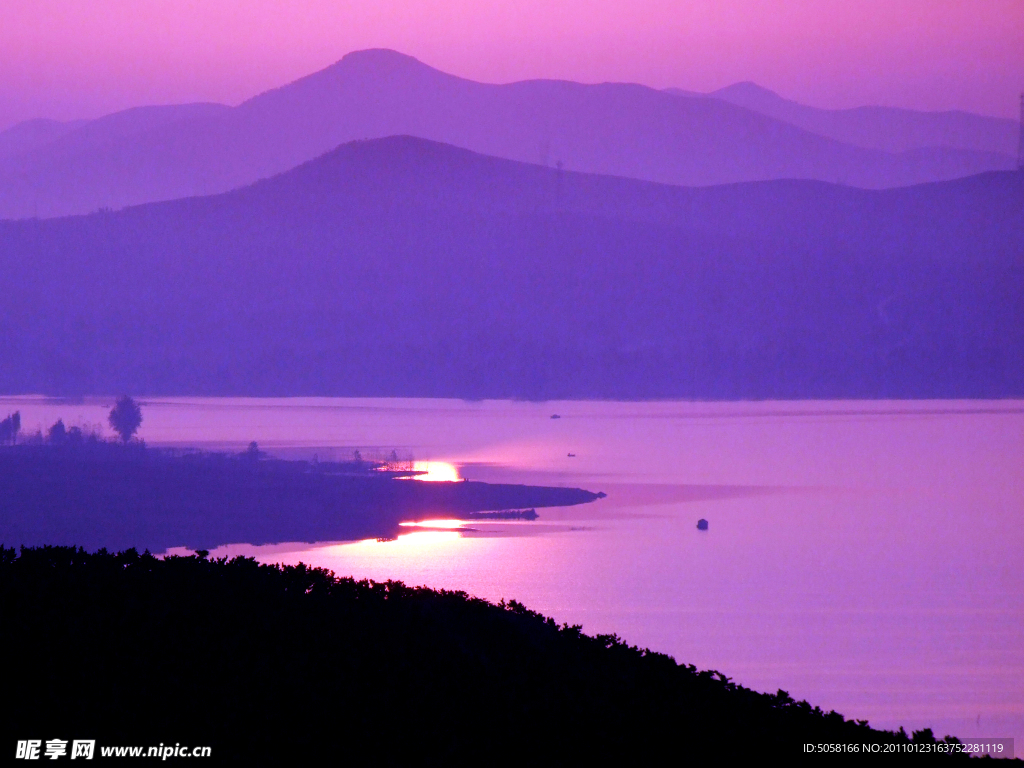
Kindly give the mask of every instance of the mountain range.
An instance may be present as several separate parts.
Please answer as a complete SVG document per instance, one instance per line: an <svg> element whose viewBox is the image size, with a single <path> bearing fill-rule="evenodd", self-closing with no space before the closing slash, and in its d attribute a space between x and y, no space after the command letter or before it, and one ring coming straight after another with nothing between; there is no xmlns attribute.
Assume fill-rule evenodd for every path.
<svg viewBox="0 0 1024 768"><path fill-rule="evenodd" d="M479 83L444 73L389 49L350 53L333 66L234 106L199 104L138 108L87 122L30 121L0 133L0 218L51 217L226 191L287 170L353 140L408 134L499 157L572 170L680 185L709 185L788 178L824 180L864 188L888 188L1013 168L1012 122L955 113L919 113L871 108L834 112L804 107L744 83L712 94L686 96L632 84L534 80L500 85Z"/></svg>
<svg viewBox="0 0 1024 768"><path fill-rule="evenodd" d="M1019 123L1006 119L977 115L962 111L925 112L891 107L867 106L845 109L823 109L805 105L782 97L770 90L749 82L742 82L705 94L697 94L679 89L665 89L671 93L723 100L809 131L850 145L896 153L933 149L952 148L999 155L1007 162L1016 153L1019 131Z"/></svg>
<svg viewBox="0 0 1024 768"><path fill-rule="evenodd" d="M122 391L157 394L362 395L558 398L1000 397L1024 394L1024 174L1007 171L889 190L865 190L810 180L784 180L689 188L503 160L420 138L393 137L349 143L284 173L226 193L60 219L0 221L0 266L6 286L0 330L0 391L71 395Z"/></svg>

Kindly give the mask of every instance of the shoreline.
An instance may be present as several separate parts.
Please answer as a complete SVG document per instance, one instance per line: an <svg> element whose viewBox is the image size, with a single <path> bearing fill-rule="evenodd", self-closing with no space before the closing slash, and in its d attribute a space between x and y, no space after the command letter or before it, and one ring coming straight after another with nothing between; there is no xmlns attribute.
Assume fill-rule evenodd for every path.
<svg viewBox="0 0 1024 768"><path fill-rule="evenodd" d="M303 461L259 460L221 454L168 455L134 445L97 444L93 447L14 446L0 449L0 496L6 500L0 511L0 543L6 546L73 545L93 550L134 548L159 553L181 546L196 551L237 543L256 545L289 541L306 542L395 537L404 521L440 519L490 512L583 504L604 496L584 489L477 482L427 482L376 475L371 469L361 474L330 473L321 465Z"/></svg>

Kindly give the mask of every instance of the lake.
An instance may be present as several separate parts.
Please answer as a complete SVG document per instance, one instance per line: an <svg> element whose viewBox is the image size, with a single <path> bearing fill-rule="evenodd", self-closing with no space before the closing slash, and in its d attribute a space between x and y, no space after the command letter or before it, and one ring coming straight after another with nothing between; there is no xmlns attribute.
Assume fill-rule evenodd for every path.
<svg viewBox="0 0 1024 768"><path fill-rule="evenodd" d="M647 403L462 401L406 399L266 399L140 398L144 419L139 435L151 444L238 450L254 439L269 453L286 457L348 458L353 451L410 453L433 477L581 487L609 495L585 506L541 510L538 521L447 521L405 526L406 533L391 541L293 543L253 546L238 541L219 548L213 556L245 554L267 562L310 563L343 575L460 590L495 601L509 598L591 633L616 633L630 643L671 654L679 661L719 670L743 685L760 690L786 689L795 697L887 729L932 727L938 735L1024 739L1024 401ZM0 415L18 409L28 433L63 418L66 424L102 425L114 398L73 401L0 397Z"/></svg>

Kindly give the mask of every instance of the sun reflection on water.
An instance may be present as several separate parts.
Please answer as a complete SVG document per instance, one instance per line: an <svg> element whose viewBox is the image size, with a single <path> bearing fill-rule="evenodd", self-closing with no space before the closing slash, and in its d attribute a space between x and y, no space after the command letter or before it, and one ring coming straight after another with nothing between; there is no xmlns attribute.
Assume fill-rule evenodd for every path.
<svg viewBox="0 0 1024 768"><path fill-rule="evenodd" d="M460 478L457 466L449 462L435 461L415 461L413 465L414 471L421 472L425 474L414 475L415 479L422 481L453 482L458 482Z"/></svg>
<svg viewBox="0 0 1024 768"><path fill-rule="evenodd" d="M403 533L396 538L387 540L375 539L366 539L356 542L337 545L333 547L339 554L344 553L344 548L353 547L376 547L385 546L391 548L407 548L418 549L425 546L431 546L440 543L455 541L462 538L462 534L457 530L419 530L408 533Z"/></svg>

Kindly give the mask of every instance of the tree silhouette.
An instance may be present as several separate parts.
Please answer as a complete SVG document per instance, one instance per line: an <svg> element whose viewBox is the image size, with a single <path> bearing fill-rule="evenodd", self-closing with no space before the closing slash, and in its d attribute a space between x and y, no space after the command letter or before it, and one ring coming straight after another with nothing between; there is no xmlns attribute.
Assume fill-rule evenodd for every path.
<svg viewBox="0 0 1024 768"><path fill-rule="evenodd" d="M12 444L16 442L17 436L20 430L20 412L16 410L13 414L9 414L0 424L0 443L5 443L9 442Z"/></svg>
<svg viewBox="0 0 1024 768"><path fill-rule="evenodd" d="M65 443L67 439L67 431L62 419L58 419L58 421L53 424L48 431L47 436L48 441L53 444L58 445Z"/></svg>
<svg viewBox="0 0 1024 768"><path fill-rule="evenodd" d="M131 397L124 395L119 398L110 412L108 419L110 425L120 436L123 442L127 443L138 429L142 421L141 408Z"/></svg>

